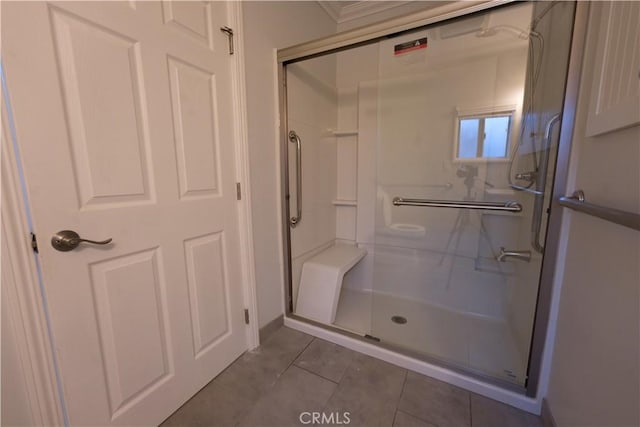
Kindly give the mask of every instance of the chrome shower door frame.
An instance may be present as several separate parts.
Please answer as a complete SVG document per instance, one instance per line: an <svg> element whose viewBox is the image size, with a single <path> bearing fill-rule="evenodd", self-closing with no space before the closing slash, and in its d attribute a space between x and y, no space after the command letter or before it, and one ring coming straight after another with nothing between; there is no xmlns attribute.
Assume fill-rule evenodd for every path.
<svg viewBox="0 0 640 427"><path fill-rule="evenodd" d="M288 148L289 144L286 68L289 64L379 41L392 35L516 2L514 0L459 2L369 25L277 51L277 80L280 111L279 123L280 183L282 215L281 220L283 243L283 256L285 295L285 316L360 340L365 338L343 330L296 316L293 312L291 265L291 248L289 168ZM539 282L538 293L525 387L515 389L507 384L466 370L461 373L516 391L525 396L535 398L542 389L541 375L546 375L550 361L550 348L546 344L549 337L548 328L552 305L563 211L557 202L558 198L566 193L571 145L577 105L577 97L582 67L583 52L586 35L589 6L588 2L576 2L563 108L558 151L551 195L552 202L549 213L545 251Z"/></svg>
<svg viewBox="0 0 640 427"><path fill-rule="evenodd" d="M540 275L533 331L529 355L526 389L526 396L536 397L539 391L545 392L546 382L540 388L543 375L549 375L553 344L546 346L548 340L556 335L549 335L548 327L552 311L554 289L559 285L556 276L559 250L564 212L557 200L567 193L567 183L569 175L569 165L578 99L589 13L589 2L576 1L569 61L560 129L556 167L553 179L550 209L547 225L543 262Z"/></svg>

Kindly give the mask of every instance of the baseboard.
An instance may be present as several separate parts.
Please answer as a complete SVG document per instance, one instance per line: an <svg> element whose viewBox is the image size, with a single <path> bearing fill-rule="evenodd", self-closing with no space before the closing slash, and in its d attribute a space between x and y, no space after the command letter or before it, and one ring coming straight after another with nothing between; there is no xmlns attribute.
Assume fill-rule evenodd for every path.
<svg viewBox="0 0 640 427"><path fill-rule="evenodd" d="M261 344L271 336L275 332L284 325L284 317L285 316L281 315L271 321L264 326L260 328L259 333L259 339Z"/></svg>
<svg viewBox="0 0 640 427"><path fill-rule="evenodd" d="M542 402L541 413L542 425L545 427L557 427L556 423L546 398L543 398Z"/></svg>

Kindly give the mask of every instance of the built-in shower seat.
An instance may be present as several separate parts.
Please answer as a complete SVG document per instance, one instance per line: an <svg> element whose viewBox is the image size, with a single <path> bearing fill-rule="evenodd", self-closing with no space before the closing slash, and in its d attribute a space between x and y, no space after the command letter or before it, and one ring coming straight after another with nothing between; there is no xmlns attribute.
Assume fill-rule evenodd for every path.
<svg viewBox="0 0 640 427"><path fill-rule="evenodd" d="M360 261L367 253L366 249L346 244L335 244L311 258L303 263L301 278L299 287L295 312L298 315L321 322L330 324L334 322L344 275Z"/></svg>

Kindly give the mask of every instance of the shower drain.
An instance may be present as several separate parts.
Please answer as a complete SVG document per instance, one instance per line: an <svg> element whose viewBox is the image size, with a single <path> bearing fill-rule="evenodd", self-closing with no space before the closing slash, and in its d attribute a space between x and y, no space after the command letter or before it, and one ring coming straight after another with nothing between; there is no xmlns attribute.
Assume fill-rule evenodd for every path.
<svg viewBox="0 0 640 427"><path fill-rule="evenodd" d="M407 319L405 317L397 315L395 315L391 317L392 322L396 323L397 324L405 324L407 323Z"/></svg>

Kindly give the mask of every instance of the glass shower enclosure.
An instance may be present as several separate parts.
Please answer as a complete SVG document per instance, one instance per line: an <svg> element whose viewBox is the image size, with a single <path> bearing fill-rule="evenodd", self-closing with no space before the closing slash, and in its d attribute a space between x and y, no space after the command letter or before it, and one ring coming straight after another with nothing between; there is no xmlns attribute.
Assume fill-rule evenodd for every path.
<svg viewBox="0 0 640 427"><path fill-rule="evenodd" d="M285 183L288 261L287 305L291 314L357 335L398 352L516 388L526 387L542 264L568 68L575 4L570 2L531 2L510 4L341 49L284 62L283 97L286 113Z"/></svg>

